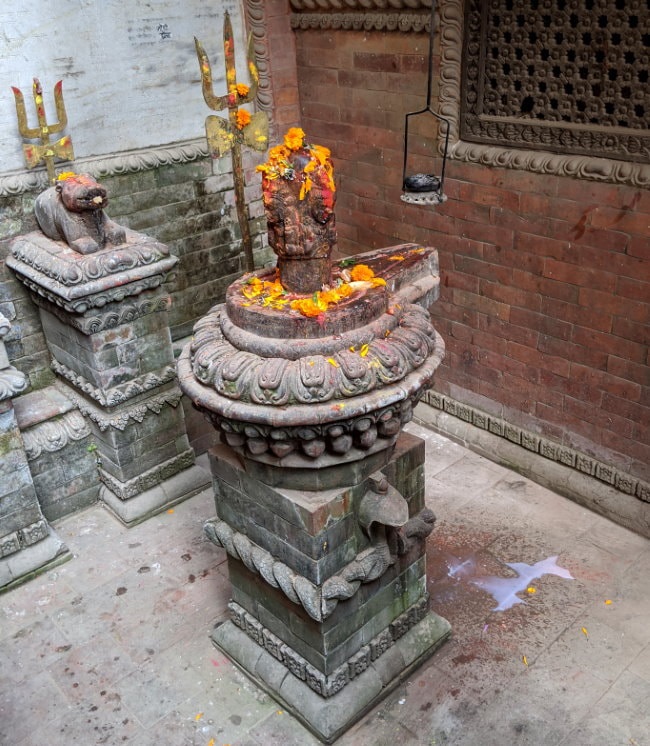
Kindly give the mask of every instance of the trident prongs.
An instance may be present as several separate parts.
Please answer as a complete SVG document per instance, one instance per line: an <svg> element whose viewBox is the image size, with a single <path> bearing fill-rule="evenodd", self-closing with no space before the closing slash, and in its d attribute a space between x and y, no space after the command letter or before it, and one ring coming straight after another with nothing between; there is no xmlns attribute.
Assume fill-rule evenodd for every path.
<svg viewBox="0 0 650 746"><path fill-rule="evenodd" d="M58 122L48 125L43 102L42 88L38 78L33 79L33 94L37 115L38 127L28 127L26 108L23 95L20 89L12 86L15 101L19 131L22 137L26 139L41 139L41 145L33 145L23 144L23 149L28 168L33 168L45 161L49 180L52 184L57 180L54 168L54 159L67 160L73 160L74 156L70 136L65 136L54 143L50 143L50 135L60 133L67 125L67 116L62 91L62 80L54 86L54 98Z"/></svg>
<svg viewBox="0 0 650 746"><path fill-rule="evenodd" d="M209 59L200 41L195 37L195 45L201 72L203 98L212 111L228 110L228 118L213 115L206 117L206 133L209 150L213 158L219 158L230 150L233 164L233 177L236 206L247 270L252 271L255 266L245 196L241 149L242 142L258 151L266 151L268 143L268 118L264 112L257 112L251 116L248 112L237 112L240 106L254 101L259 87L259 75L255 59L253 37L249 35L247 53L251 86L237 84L233 30L229 14L225 11L223 32L227 93L219 97L214 94L211 66Z"/></svg>
<svg viewBox="0 0 650 746"><path fill-rule="evenodd" d="M252 102L256 98L259 82L259 75L255 59L253 35L249 34L248 41L247 57L251 84L246 94L241 96L237 89L234 43L232 26L228 12L226 11L224 21L224 44L226 75L229 92L222 96L216 96L214 93L210 61L201 43L196 37L194 38L197 55L199 60L202 78L202 88L204 99L209 108L215 111L219 111L227 108L236 110L238 106Z"/></svg>

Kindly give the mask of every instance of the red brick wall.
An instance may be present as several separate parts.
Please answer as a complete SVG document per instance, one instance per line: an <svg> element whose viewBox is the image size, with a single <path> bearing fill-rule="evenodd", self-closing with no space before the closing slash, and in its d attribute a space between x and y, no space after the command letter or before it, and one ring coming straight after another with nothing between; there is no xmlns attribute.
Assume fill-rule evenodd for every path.
<svg viewBox="0 0 650 746"><path fill-rule="evenodd" d="M332 148L338 183L337 221L340 251L350 254L412 240L439 248L442 279L441 298L432 310L447 345L447 356L435 386L441 392L613 464L640 478L650 478L650 316L650 191L449 161L446 183L447 202L435 208L410 206L400 201L402 169L404 113L425 105L427 34L309 30L295 32L301 123L311 140Z"/></svg>

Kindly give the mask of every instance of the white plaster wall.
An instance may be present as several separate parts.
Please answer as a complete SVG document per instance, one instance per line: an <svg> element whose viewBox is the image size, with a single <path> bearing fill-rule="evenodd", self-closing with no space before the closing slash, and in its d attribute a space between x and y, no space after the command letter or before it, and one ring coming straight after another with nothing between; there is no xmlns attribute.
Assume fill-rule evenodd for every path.
<svg viewBox="0 0 650 746"><path fill-rule="evenodd" d="M235 0L9 0L0 4L0 175L25 169L11 85L21 89L25 98L29 127L37 124L32 93L32 81L35 76L41 81L48 121L56 121L53 93L55 83L61 79L69 124L64 133L71 134L76 158L100 156L204 137L204 118L211 113L202 97L199 66L194 47L194 35L201 40L211 60L216 95L226 93L223 47L223 15L227 9L233 22L239 81L249 84L241 2Z"/></svg>

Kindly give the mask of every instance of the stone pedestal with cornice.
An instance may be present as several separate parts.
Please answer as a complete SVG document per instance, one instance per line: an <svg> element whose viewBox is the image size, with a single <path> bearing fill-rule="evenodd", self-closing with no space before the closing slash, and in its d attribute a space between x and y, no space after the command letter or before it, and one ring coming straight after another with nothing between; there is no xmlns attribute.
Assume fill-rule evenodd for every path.
<svg viewBox="0 0 650 746"><path fill-rule="evenodd" d="M57 384L87 420L93 436L101 482L100 499L127 525L135 524L206 487L210 478L196 463L188 441L176 377L167 312L171 300L162 285L177 262L164 245L144 235L127 230L125 243L82 255L60 241L51 240L38 231L14 239L7 262L28 289L39 310L44 333L52 358L52 366L61 381Z"/></svg>
<svg viewBox="0 0 650 746"><path fill-rule="evenodd" d="M12 399L26 389L28 384L25 375L9 364L3 340L11 328L8 320L0 313L0 589L6 589L21 582L55 564L71 557L68 550L49 525L41 511L29 468L24 445L15 416Z"/></svg>
<svg viewBox="0 0 650 746"><path fill-rule="evenodd" d="M228 287L225 303L215 307L195 325L193 338L178 360L180 386L217 429L221 442L209 451L217 516L204 526L209 539L227 551L232 594L229 620L217 625L211 637L219 648L327 744L335 740L425 660L449 637L451 625L430 609L426 581L426 541L436 521L424 498L424 442L402 430L444 356L444 342L429 320L428 308L438 295L439 279L437 254L434 248L406 244L361 254L332 268L331 287L341 287L351 271L379 281L358 283L338 302L316 316L300 313L283 299L276 305L256 293L255 287L276 287L274 269L245 276Z"/></svg>

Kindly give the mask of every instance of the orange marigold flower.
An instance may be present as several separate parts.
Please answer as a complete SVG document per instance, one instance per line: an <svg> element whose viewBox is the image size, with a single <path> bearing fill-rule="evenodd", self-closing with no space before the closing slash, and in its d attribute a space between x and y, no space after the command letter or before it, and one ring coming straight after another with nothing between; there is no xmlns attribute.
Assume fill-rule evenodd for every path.
<svg viewBox="0 0 650 746"><path fill-rule="evenodd" d="M65 181L72 178L74 178L78 175L74 172L68 171L67 172L63 172L59 173L57 177L57 181Z"/></svg>
<svg viewBox="0 0 650 746"><path fill-rule="evenodd" d="M303 315L309 317L316 317L325 310L321 308L310 298L306 298L304 299L298 299L291 302L290 308L297 311Z"/></svg>
<svg viewBox="0 0 650 746"><path fill-rule="evenodd" d="M371 268L366 265L362 264L358 264L351 268L350 273L352 281L366 281L370 280L375 277L374 272Z"/></svg>
<svg viewBox="0 0 650 746"><path fill-rule="evenodd" d="M237 92L240 96L244 97L248 94L250 89L248 85L242 83L238 83L237 85L236 83L236 90Z"/></svg>
<svg viewBox="0 0 650 746"><path fill-rule="evenodd" d="M251 114L247 110L243 109L238 109L236 115L236 122L238 129L242 129L246 126L251 122Z"/></svg>
<svg viewBox="0 0 650 746"><path fill-rule="evenodd" d="M305 132L300 128L290 128L284 136L284 143L286 147L293 151L300 149L304 146Z"/></svg>

